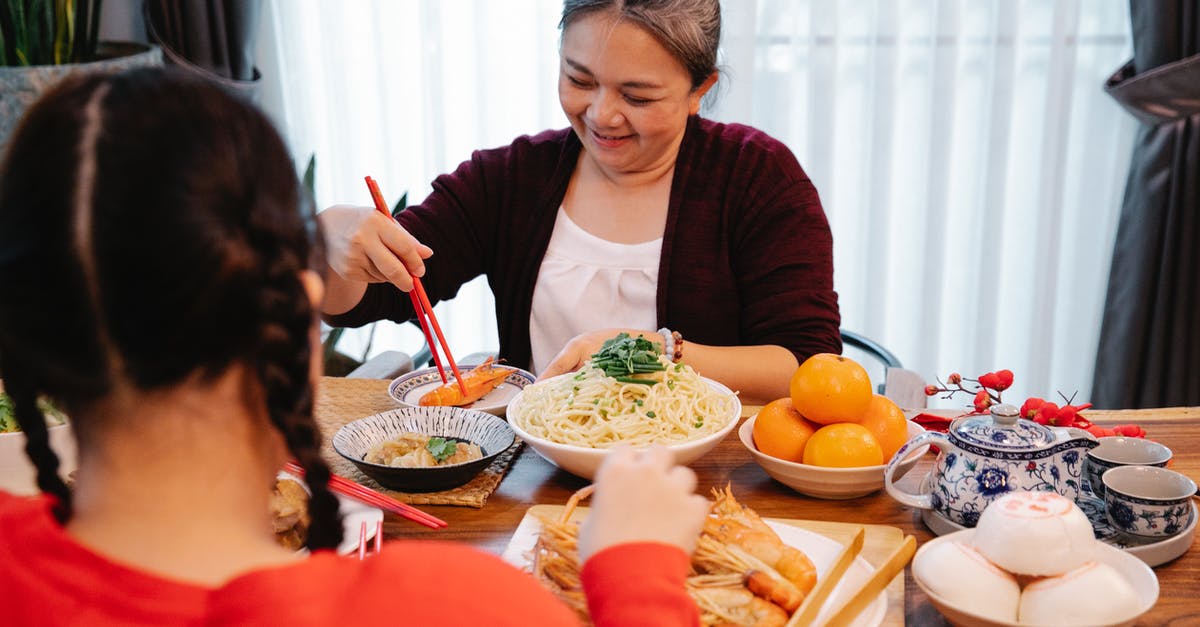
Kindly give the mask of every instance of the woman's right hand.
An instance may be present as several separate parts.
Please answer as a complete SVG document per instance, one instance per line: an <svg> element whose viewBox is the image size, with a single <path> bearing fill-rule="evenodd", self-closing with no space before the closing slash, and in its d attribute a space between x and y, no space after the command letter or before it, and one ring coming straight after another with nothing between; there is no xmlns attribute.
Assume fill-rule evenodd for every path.
<svg viewBox="0 0 1200 627"><path fill-rule="evenodd" d="M631 542L657 542L678 546L690 555L694 549L710 506L709 500L694 493L697 478L691 469L674 464L671 454L666 448L658 446L636 451L624 445L611 451L597 473L590 512L581 527L578 544L580 563L608 547Z"/></svg>
<svg viewBox="0 0 1200 627"><path fill-rule="evenodd" d="M424 276L424 260L433 254L432 249L422 244L390 217L371 207L336 205L321 211L318 215L326 243L327 263L339 277L349 282L372 283L389 282L404 291L412 290L411 276Z"/></svg>

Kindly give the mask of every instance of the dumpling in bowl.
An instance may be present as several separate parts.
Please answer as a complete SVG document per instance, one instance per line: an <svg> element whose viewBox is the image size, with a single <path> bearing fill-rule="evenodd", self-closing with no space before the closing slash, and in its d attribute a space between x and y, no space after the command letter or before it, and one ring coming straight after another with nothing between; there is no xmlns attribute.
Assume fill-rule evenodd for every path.
<svg viewBox="0 0 1200 627"><path fill-rule="evenodd" d="M1091 523L1079 507L1069 499L1052 492L1012 492L1001 497L990 504L980 516L972 542L981 554L993 563L1013 574L1029 576L1048 576L1061 574L1074 569L1093 559L1096 543Z"/></svg>
<svg viewBox="0 0 1200 627"><path fill-rule="evenodd" d="M933 593L957 607L969 608L972 613L997 621L1012 622L1017 618L1021 591L1014 576L993 564L966 542L938 542L924 550L913 563L913 575L926 585Z"/></svg>
<svg viewBox="0 0 1200 627"><path fill-rule="evenodd" d="M1090 562L1063 575L1041 579L1026 586L1021 595L1019 618L1020 622L1039 625L1089 625L1115 622L1125 617L1137 616L1141 607L1137 594L1129 582L1109 565L1097 562Z"/></svg>

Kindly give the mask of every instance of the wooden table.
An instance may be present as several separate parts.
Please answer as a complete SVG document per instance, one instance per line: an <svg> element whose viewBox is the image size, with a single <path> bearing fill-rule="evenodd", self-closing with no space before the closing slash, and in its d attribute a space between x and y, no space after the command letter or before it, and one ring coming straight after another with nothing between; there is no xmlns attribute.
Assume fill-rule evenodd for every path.
<svg viewBox="0 0 1200 627"><path fill-rule="evenodd" d="M700 492L706 493L710 487L731 483L736 497L764 517L806 519L895 526L916 537L919 544L936 537L921 521L917 512L893 500L883 491L861 498L845 501L822 500L801 495L768 477L741 444L735 431L710 453L691 465L698 475ZM433 531L389 514L385 522L385 537L436 539L463 542L500 555L528 508L538 504L563 504L571 494L588 482L560 470L525 447L500 485L482 509L425 505L421 508L449 522L448 529ZM1094 423L1108 426L1134 422L1145 428L1149 437L1170 446L1175 454L1171 467L1200 483L1200 408L1174 408L1156 410L1088 411L1084 414ZM1200 554L1195 543L1184 556L1154 569L1160 582L1160 597L1155 607L1141 619L1139 625L1200 625ZM922 626L947 624L913 581L910 568L905 570L905 624ZM913 492L932 464L933 457L929 454L899 483ZM338 385L338 378L323 378L321 385ZM379 381L379 393L386 397L387 381ZM758 408L746 407L743 415L752 415Z"/></svg>

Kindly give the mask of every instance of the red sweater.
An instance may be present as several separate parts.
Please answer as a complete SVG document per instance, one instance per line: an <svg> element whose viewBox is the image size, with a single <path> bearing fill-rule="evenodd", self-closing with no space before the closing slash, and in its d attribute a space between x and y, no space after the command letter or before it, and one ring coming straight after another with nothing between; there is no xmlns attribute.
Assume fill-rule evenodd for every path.
<svg viewBox="0 0 1200 627"><path fill-rule="evenodd" d="M363 562L325 550L294 564L249 572L215 588L171 580L117 563L79 544L60 527L49 511L48 497L16 497L0 491L0 624L25 626L194 625L340 625L527 626L578 625L576 615L528 576L491 555L460 545L440 542L397 542ZM650 543L612 547L587 561L582 576L595 625L697 625L699 611L683 589L689 558L677 548Z"/></svg>
<svg viewBox="0 0 1200 627"><path fill-rule="evenodd" d="M841 353L840 316L833 284L832 235L815 188L787 146L750 126L716 123L692 115L680 147L671 190L659 270L656 317L659 325L680 331L686 340L715 346L779 345L792 351L800 363L816 352ZM454 172L437 177L430 197L399 215L403 226L436 253L427 262L423 284L433 301L451 299L463 284L484 273L495 297L500 354L510 366L530 367L530 315L534 286L581 144L570 128L517 138L509 147L477 151ZM358 326L384 318L402 322L414 316L408 296L388 284L371 284L359 305L344 314L326 317L334 326Z"/></svg>

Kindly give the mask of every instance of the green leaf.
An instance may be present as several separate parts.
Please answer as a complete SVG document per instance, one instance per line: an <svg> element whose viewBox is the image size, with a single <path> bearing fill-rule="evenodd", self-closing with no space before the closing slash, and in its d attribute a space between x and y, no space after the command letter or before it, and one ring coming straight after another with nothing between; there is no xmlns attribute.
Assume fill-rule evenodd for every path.
<svg viewBox="0 0 1200 627"><path fill-rule="evenodd" d="M311 154L302 179L302 184L309 194L315 200L315 154Z"/></svg>
<svg viewBox="0 0 1200 627"><path fill-rule="evenodd" d="M457 452L457 441L453 439L449 439L440 437L431 437L426 444L426 448L439 464Z"/></svg>
<svg viewBox="0 0 1200 627"><path fill-rule="evenodd" d="M55 65L71 62L71 52L74 45L75 29L75 4L73 0L56 0L54 10L55 32L53 51ZM46 9L49 10L49 2Z"/></svg>
<svg viewBox="0 0 1200 627"><path fill-rule="evenodd" d="M393 218L398 217L407 207L407 192L405 192L400 198L395 205L392 211Z"/></svg>

